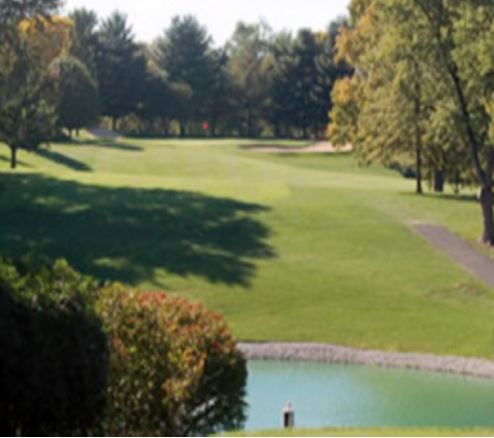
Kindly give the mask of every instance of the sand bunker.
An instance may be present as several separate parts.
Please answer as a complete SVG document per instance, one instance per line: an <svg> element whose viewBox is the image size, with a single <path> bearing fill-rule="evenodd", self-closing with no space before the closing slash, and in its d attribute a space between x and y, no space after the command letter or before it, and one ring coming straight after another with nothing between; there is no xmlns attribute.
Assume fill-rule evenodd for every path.
<svg viewBox="0 0 494 438"><path fill-rule="evenodd" d="M255 146L247 148L252 152L260 153L283 154L330 154L346 152L346 153L354 151L352 145L347 145L343 147L334 147L331 143L327 142L318 142L314 144L306 147L301 148L297 147L281 146Z"/></svg>

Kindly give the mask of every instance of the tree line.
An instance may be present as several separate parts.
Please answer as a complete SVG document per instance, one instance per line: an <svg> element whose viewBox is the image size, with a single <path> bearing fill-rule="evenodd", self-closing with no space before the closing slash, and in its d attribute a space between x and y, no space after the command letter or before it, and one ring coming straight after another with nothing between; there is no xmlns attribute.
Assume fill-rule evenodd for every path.
<svg viewBox="0 0 494 438"><path fill-rule="evenodd" d="M197 135L205 132L213 135L234 135L254 137L267 132L279 136L321 136L327 123L332 85L337 78L349 72L343 63L335 64L333 55L340 22L331 23L326 32L316 33L307 29L299 31L295 36L288 32L275 33L263 22L254 24L238 23L235 32L223 47L215 48L206 28L193 16L176 16L158 39L149 44L140 44L136 42L126 16L118 12L101 21L94 12L80 8L69 15L74 25L72 54L88 67L99 88L102 115L110 118L116 130L119 123L131 125L133 115L134 129L159 134L171 134L177 128L180 135Z"/></svg>
<svg viewBox="0 0 494 438"><path fill-rule="evenodd" d="M337 81L332 94L333 105L329 133L333 142L340 144L352 143L363 162L376 162L412 169L417 181L417 193L423 193L423 179L429 179L436 191L442 191L445 183L450 183L458 190L463 186L480 186L479 197L482 206L483 228L482 241L489 245L494 244L493 204L494 140L494 2L481 0L434 0L352 0L350 6L350 22L342 31L337 46L337 59L349 63L355 70L355 75Z"/></svg>
<svg viewBox="0 0 494 438"><path fill-rule="evenodd" d="M289 32L275 32L264 22L250 24L239 22L231 38L221 47L215 47L207 30L194 16L177 16L158 38L148 44L136 42L128 17L117 11L101 20L95 12L85 9L74 10L67 18L57 15L59 1L47 0L46 10L29 10L31 4L6 0L0 6L4 18L1 30L7 37L0 41L0 140L10 146L12 153L12 168L16 163L16 151L21 148L32 148L49 139L63 127L70 135L103 119L115 130L148 135L278 137L316 137L324 135L331 103L331 89L336 79L352 73L346 62L334 62L335 43L343 20L332 22L326 31L317 33L304 28L294 35Z"/></svg>

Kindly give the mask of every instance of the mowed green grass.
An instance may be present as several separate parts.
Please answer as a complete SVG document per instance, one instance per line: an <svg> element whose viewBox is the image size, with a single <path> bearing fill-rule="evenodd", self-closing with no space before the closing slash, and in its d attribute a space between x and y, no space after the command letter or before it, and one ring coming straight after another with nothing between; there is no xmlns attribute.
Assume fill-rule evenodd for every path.
<svg viewBox="0 0 494 438"><path fill-rule="evenodd" d="M147 290L164 290L203 301L207 306L224 314L237 337L243 340L321 341L357 347L492 357L494 350L494 293L411 231L410 221L422 220L445 225L474 244L481 231L480 208L469 197L431 196L420 198L413 195L414 183L382 168L358 168L351 155L284 156L250 152L248 146L274 143L233 140L188 141L127 139L120 141L88 141L78 144L56 145L37 154L19 153L21 167L14 173L5 170L1 178L7 182L0 200L0 246L2 254L13 257L28 253L67 258L78 270L102 279L116 280ZM7 170L8 150L1 148L0 165ZM304 143L291 142L289 146L296 147Z"/></svg>
<svg viewBox="0 0 494 438"><path fill-rule="evenodd" d="M478 428L470 429L451 429L429 428L420 429L418 428L384 428L362 429L329 429L306 429L278 430L254 432L240 432L229 436L270 437L485 437L489 437L494 436L494 430Z"/></svg>

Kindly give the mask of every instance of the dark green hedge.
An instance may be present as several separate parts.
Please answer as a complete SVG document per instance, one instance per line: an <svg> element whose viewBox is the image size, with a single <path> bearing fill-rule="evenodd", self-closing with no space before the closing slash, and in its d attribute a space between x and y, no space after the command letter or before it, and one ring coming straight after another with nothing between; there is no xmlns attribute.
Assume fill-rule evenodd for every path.
<svg viewBox="0 0 494 438"><path fill-rule="evenodd" d="M52 435L85 434L99 425L104 407L108 364L107 341L99 320L92 310L97 288L95 283L77 274L64 262L60 261L50 266L35 267L30 263L14 265L0 259L0 387L0 435Z"/></svg>

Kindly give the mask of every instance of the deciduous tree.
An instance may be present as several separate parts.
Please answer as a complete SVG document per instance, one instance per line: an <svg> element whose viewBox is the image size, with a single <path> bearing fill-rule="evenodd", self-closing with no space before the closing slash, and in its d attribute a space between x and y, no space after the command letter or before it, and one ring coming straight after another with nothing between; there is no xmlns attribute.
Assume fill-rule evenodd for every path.
<svg viewBox="0 0 494 438"><path fill-rule="evenodd" d="M421 163L429 166L428 173L434 174L438 190L445 174L455 184L470 180L472 173L479 185L483 217L483 230L482 241L487 244L494 244L493 203L494 143L491 104L494 91L494 65L492 53L494 6L492 2L480 0L456 1L440 0L432 2L420 0L354 0L351 5L352 18L351 27L344 32L339 42L339 53L356 68L356 76L344 86L336 86L333 98L339 104L333 110L330 134L338 141L352 141L359 150L383 157L416 151L416 171L420 178ZM468 158L472 171L466 171L464 163ZM340 92L345 88L352 103Z"/></svg>
<svg viewBox="0 0 494 438"><path fill-rule="evenodd" d="M81 129L97 122L98 117L99 101L98 87L96 82L85 65L77 59L72 57L58 59L51 67L53 78L56 82L57 90L57 109L58 125L68 129L71 136L73 130L77 131Z"/></svg>
<svg viewBox="0 0 494 438"><path fill-rule="evenodd" d="M483 219L483 229L482 242L490 245L494 245L494 216L493 212L494 200L494 140L492 129L493 124L491 100L494 94L494 57L489 53L494 35L494 2L479 0L450 1L440 0L431 3L421 0L410 0L410 7L421 15L421 37L429 40L431 44L430 56L424 59L424 63L434 58L439 70L447 81L460 117L460 131L470 152L472 165L479 185Z"/></svg>
<svg viewBox="0 0 494 438"><path fill-rule="evenodd" d="M240 22L227 46L228 60L228 69L233 85L233 95L237 104L236 113L238 113L240 134L252 137L256 136L259 128L258 123L269 98L274 61L270 49L271 30L267 24L262 22L257 24L247 24Z"/></svg>
<svg viewBox="0 0 494 438"><path fill-rule="evenodd" d="M34 149L40 144L50 139L55 122L54 99L52 84L49 77L47 63L55 54L44 57L42 51L36 50L30 32L26 32L27 24L36 21L37 25L36 31L40 36L49 23L48 17L58 8L58 1L50 0L32 0L28 2L20 2L12 0L5 0L0 3L0 33L3 37L0 43L0 141L4 142L11 150L11 167L15 168L17 164L17 151L22 148L27 149Z"/></svg>

